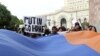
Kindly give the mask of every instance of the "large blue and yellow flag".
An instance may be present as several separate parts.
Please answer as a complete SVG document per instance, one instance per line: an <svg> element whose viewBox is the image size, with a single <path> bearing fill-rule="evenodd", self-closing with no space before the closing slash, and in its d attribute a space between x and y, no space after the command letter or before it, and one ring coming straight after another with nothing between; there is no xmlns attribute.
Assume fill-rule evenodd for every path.
<svg viewBox="0 0 100 56"><path fill-rule="evenodd" d="M5 30L0 30L0 56L100 56L100 34L98 33L87 31L83 31L77 32L67 33L64 35L58 35L43 37L36 39L32 39L22 35L16 33L11 31Z"/></svg>

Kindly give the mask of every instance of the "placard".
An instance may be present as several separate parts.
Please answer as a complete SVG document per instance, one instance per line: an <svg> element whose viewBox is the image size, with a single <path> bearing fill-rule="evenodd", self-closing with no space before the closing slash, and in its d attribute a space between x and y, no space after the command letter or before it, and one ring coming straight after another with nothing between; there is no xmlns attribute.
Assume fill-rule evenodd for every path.
<svg viewBox="0 0 100 56"><path fill-rule="evenodd" d="M46 17L24 17L24 22L25 32L32 33L43 33L43 28L46 24Z"/></svg>

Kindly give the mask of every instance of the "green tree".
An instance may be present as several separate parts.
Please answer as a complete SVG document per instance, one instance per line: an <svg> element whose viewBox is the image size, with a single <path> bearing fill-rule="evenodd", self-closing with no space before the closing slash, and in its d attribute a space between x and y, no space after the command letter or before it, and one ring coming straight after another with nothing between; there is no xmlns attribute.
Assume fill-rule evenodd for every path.
<svg viewBox="0 0 100 56"><path fill-rule="evenodd" d="M21 18L20 20L20 24L24 24L23 20Z"/></svg>
<svg viewBox="0 0 100 56"><path fill-rule="evenodd" d="M16 31L19 26L20 22L20 21L17 17L17 16L12 15L10 23L10 28L11 30L15 30Z"/></svg>
<svg viewBox="0 0 100 56"><path fill-rule="evenodd" d="M11 19L11 15L10 11L5 7L7 6L5 6L0 3L0 28L4 28L4 27L8 28L10 24Z"/></svg>

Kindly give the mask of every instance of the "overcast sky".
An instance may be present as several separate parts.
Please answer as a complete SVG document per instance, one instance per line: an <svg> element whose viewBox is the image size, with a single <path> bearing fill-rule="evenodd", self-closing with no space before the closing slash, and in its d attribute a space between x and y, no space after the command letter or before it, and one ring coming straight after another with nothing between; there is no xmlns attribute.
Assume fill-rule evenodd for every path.
<svg viewBox="0 0 100 56"><path fill-rule="evenodd" d="M59 9L61 9L64 5L64 0L0 0L0 2L6 6L7 6L7 7L11 12L12 14L17 16L18 18L22 19L24 15L25 16L36 16L44 14L47 14Z"/></svg>

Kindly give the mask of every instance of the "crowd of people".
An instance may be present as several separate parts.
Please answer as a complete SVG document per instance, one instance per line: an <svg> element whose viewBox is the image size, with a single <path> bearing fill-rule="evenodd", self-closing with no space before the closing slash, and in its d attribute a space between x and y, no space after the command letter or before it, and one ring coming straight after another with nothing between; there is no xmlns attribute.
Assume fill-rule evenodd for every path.
<svg viewBox="0 0 100 56"><path fill-rule="evenodd" d="M25 33L23 28L22 30L24 35L33 37L34 38L42 36L48 36L53 35L62 34L75 31L84 31L84 30L97 32L96 27L95 26L87 25L86 25L83 27L82 28L78 22L76 22L74 27L70 28L72 29L67 29L63 26L62 26L58 28L55 26L53 26L51 31L50 32L49 28L45 27L43 33L44 34L33 34Z"/></svg>
<svg viewBox="0 0 100 56"><path fill-rule="evenodd" d="M34 38L42 36L48 36L53 35L62 34L75 31L84 31L84 30L88 31L92 31L97 32L96 27L88 24L86 21L86 19L84 19L84 22L80 24L81 23L77 22L73 25L75 26L70 28L72 29L66 29L66 27L62 26L58 28L55 26L53 26L51 30L49 28L45 27L44 26L43 34L37 34L33 33L35 34L31 33L28 33L24 32L24 27L22 30L23 34L27 36L33 37Z"/></svg>
<svg viewBox="0 0 100 56"><path fill-rule="evenodd" d="M45 29L44 33L44 37L46 35L47 36L48 35L52 35L59 34L67 32L68 34L68 32L79 31L86 31L84 30L88 31L92 31L97 32L96 27L91 25L84 25L82 28L78 22L76 22L74 27L70 28L72 29L67 29L63 26L62 26L58 28L55 26L52 27L52 31L48 30L50 29Z"/></svg>

